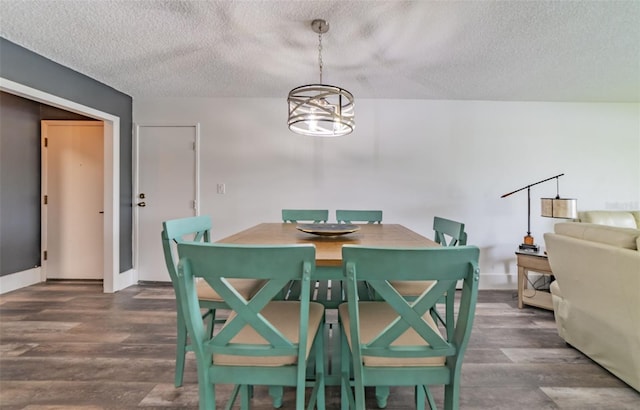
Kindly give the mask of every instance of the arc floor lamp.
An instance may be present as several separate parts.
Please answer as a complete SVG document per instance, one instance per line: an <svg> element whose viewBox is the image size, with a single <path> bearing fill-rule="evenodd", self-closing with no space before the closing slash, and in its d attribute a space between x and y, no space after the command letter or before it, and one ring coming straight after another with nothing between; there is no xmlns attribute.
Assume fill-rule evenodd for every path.
<svg viewBox="0 0 640 410"><path fill-rule="evenodd" d="M518 249L539 252L539 247L535 243L533 236L531 236L531 226L530 228L531 213L530 188L534 186L551 180L556 179L557 194L555 198L541 198L541 216L546 217L572 219L577 218L577 199L571 198L560 198L559 191L559 178L565 174L563 173L525 186L521 188L503 195L500 198L504 198L526 189L527 193L527 235L524 237L523 242Z"/></svg>

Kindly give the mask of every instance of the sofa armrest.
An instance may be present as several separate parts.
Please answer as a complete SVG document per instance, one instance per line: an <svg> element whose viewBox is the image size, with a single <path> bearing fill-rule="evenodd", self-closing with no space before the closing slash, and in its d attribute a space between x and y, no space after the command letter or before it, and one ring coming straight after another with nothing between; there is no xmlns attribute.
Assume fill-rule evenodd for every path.
<svg viewBox="0 0 640 410"><path fill-rule="evenodd" d="M551 288L555 316L559 334L564 340L640 391L640 297L640 251L556 233L545 233L544 238L550 265L556 279Z"/></svg>
<svg viewBox="0 0 640 410"><path fill-rule="evenodd" d="M571 300L574 305L584 305L587 310L598 310L603 317L618 317L622 320L635 320L628 325L640 328L640 251L611 246L603 243L593 242L553 233L545 233L544 238L550 265L564 298Z"/></svg>

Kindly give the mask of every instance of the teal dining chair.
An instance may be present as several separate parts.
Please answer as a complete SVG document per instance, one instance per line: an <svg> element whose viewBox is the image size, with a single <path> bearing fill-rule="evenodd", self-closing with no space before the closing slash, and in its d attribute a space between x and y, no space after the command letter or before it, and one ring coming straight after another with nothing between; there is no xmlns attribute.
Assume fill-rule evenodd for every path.
<svg viewBox="0 0 640 410"><path fill-rule="evenodd" d="M322 209L282 209L282 218L283 222L287 222L296 223L300 222L325 223L327 222L329 215L329 211Z"/></svg>
<svg viewBox="0 0 640 410"><path fill-rule="evenodd" d="M434 396L429 389L429 385L444 385L444 408L448 410L458 409L462 363L472 329L478 292L479 274L479 248L472 246L416 248L379 248L345 245L342 249L347 301L338 308L341 327L341 397L342 409L365 409L365 386L376 386L377 405L381 408L385 407L390 386L414 386L416 409L425 409L425 399L432 410L436 408ZM458 312L454 332L442 331L429 312L457 281L462 281L462 292L456 307ZM389 282L389 271L403 281L433 281L433 285L413 301L407 301ZM375 301L361 301L358 297L358 281L364 281L375 290L380 299Z"/></svg>
<svg viewBox="0 0 640 410"><path fill-rule="evenodd" d="M438 243L446 246L467 245L467 235L465 231L465 224L463 223L435 216L433 222L433 227L435 234L434 240Z"/></svg>
<svg viewBox="0 0 640 410"><path fill-rule="evenodd" d="M444 246L461 246L467 244L467 235L464 230L465 226L463 223L435 216L433 221L434 237L434 241ZM428 280L411 282L398 280L394 280L390 282L397 289L400 294L411 300L417 297L434 283ZM445 298L442 302L448 305L445 309L445 316L444 320L435 308L432 312L433 316L446 326L447 332L453 332L453 310L451 307L453 303L453 298ZM450 293L448 293L455 296L455 282Z"/></svg>
<svg viewBox="0 0 640 410"><path fill-rule="evenodd" d="M381 210L336 210L336 219L338 223L348 223L365 222L370 224L377 223L382 223L383 211Z"/></svg>
<svg viewBox="0 0 640 410"><path fill-rule="evenodd" d="M177 261L176 244L185 241L199 241L210 242L211 236L212 222L210 216L196 216L170 220L163 222L163 229L161 234L165 263L177 296L176 282L177 278ZM221 308L228 311L229 307L224 301L210 286L200 280L197 284L197 295L202 309L206 309L203 317L208 323L207 330L209 334L213 334L215 323L222 321L216 318L216 314ZM175 377L174 382L176 387L182 386L186 352L192 350L187 338L187 328L181 310L181 306L177 302L177 335ZM234 284L241 294L249 299L260 287L263 281L250 279L252 280L235 280Z"/></svg>
<svg viewBox="0 0 640 410"><path fill-rule="evenodd" d="M323 336L324 310L322 304L310 301L311 279L315 272L315 246L310 244L278 245L248 245L182 242L177 245L180 258L178 268L178 296L196 356L199 388L199 409L204 410L216 409L215 384L237 384L226 407L231 408L239 393L241 398L241 409L250 408L250 386L268 385L274 399L274 407L282 406L282 386L294 386L296 390L295 409L304 409L306 386L312 387L308 408L325 409ZM220 294L233 311L220 330L211 336L204 330L194 278L201 278ZM231 284L231 279L262 280L265 285L249 300L242 296ZM302 294L300 300L280 300L279 295L291 280L301 281ZM307 381L305 376L307 361L310 356L315 358L315 378Z"/></svg>

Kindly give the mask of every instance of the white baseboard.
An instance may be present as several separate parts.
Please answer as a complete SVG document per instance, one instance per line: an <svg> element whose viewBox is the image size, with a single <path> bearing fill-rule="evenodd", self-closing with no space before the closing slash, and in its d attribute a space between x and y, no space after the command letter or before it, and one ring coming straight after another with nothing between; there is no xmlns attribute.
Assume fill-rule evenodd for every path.
<svg viewBox="0 0 640 410"><path fill-rule="evenodd" d="M517 274L497 273L487 273L481 272L480 277L479 290L517 290Z"/></svg>
<svg viewBox="0 0 640 410"><path fill-rule="evenodd" d="M2 294L38 283L42 282L41 272L41 268L37 267L29 270L14 273L0 277L0 294Z"/></svg>
<svg viewBox="0 0 640 410"><path fill-rule="evenodd" d="M133 285L137 284L138 280L138 274L136 270L132 269L120 273L117 278L117 283L115 287L115 292L126 288Z"/></svg>
<svg viewBox="0 0 640 410"><path fill-rule="evenodd" d="M0 294L2 294L41 282L41 270L40 267L0 277ZM517 290L517 275L513 275L502 273L482 273L481 271L479 289L484 290ZM137 271L131 269L119 274L117 284L115 291L121 290L138 283L138 276Z"/></svg>
<svg viewBox="0 0 640 410"><path fill-rule="evenodd" d="M41 272L41 268L37 267L32 269L3 276L0 277L0 294L2 294L25 287L42 282ZM131 268L130 270L120 273L118 276L117 286L115 291L121 290L127 287L137 284L137 272Z"/></svg>

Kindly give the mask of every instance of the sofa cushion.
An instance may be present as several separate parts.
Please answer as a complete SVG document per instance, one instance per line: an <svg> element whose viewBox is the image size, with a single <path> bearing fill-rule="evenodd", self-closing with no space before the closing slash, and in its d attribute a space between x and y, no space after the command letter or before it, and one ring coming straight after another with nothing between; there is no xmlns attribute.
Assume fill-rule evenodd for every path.
<svg viewBox="0 0 640 410"><path fill-rule="evenodd" d="M640 218L640 212L632 211L582 211L578 213L579 221L584 223L588 223L612 226L618 227L639 229L638 221Z"/></svg>
<svg viewBox="0 0 640 410"><path fill-rule="evenodd" d="M628 249L635 250L639 249L640 237L640 230L629 228L621 228L603 225L587 223L566 222L556 224L554 228L555 233L576 238L605 244Z"/></svg>

